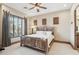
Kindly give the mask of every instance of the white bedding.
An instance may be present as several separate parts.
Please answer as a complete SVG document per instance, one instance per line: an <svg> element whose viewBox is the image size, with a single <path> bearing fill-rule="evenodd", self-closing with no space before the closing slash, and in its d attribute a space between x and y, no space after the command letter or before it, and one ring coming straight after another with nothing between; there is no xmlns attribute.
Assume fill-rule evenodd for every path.
<svg viewBox="0 0 79 59"><path fill-rule="evenodd" d="M47 38L48 42L48 46L53 39L54 39L54 37L51 33L47 32L43 32L45 31L34 34L30 35L26 35L26 37L29 37L40 38L44 40L46 40Z"/></svg>

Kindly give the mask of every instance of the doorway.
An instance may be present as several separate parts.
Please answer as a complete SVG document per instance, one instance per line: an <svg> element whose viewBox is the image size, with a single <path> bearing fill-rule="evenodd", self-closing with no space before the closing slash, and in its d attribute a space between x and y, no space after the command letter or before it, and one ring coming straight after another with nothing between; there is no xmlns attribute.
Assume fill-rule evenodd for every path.
<svg viewBox="0 0 79 59"><path fill-rule="evenodd" d="M75 28L75 49L78 49L79 47L79 5L78 5L75 10L74 12L74 16Z"/></svg>

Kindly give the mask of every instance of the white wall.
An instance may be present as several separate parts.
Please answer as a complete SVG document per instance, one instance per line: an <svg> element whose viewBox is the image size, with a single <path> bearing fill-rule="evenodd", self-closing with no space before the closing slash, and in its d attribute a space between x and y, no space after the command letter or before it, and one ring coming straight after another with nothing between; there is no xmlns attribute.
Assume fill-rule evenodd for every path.
<svg viewBox="0 0 79 59"><path fill-rule="evenodd" d="M71 14L71 21L69 22L72 22L71 27L70 25L71 29L71 33L70 31L71 35L70 38L71 36L70 41L74 47L75 45L75 38L74 25L74 12L75 8L79 5L77 4L73 4L73 5L70 12Z"/></svg>
<svg viewBox="0 0 79 59"><path fill-rule="evenodd" d="M28 28L28 32L31 33L31 26L33 25L33 21L36 20L37 20L38 25L36 26L41 26L42 24L42 19L45 18L47 19L47 25L50 26L55 26L56 28L55 35L56 39L55 37L56 40L65 41L69 42L70 36L70 10L65 10L63 11L62 11L51 13L46 14L42 15L36 16L29 18L29 19L28 23L29 21L28 25L29 27ZM55 17L58 16L59 18L59 24L58 25L54 25L53 22L53 17Z"/></svg>

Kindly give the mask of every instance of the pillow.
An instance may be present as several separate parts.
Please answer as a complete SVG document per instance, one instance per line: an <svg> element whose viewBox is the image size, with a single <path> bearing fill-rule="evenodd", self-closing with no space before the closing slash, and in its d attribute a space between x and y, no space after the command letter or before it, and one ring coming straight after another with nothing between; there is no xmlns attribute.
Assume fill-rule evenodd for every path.
<svg viewBox="0 0 79 59"><path fill-rule="evenodd" d="M43 31L36 31L36 34L43 34Z"/></svg>
<svg viewBox="0 0 79 59"><path fill-rule="evenodd" d="M48 35L52 35L52 31L36 31L36 35L37 34L43 35L41 34Z"/></svg>
<svg viewBox="0 0 79 59"><path fill-rule="evenodd" d="M52 31L43 31L43 34L46 35L51 35L52 33Z"/></svg>

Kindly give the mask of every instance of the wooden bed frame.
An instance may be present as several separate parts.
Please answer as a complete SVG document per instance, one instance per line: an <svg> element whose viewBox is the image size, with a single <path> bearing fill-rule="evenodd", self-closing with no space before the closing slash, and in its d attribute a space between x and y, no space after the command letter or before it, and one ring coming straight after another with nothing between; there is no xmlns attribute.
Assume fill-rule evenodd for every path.
<svg viewBox="0 0 79 59"><path fill-rule="evenodd" d="M48 39L44 40L39 38L29 37L22 36L21 39L21 44L19 45L24 46L26 46L36 49L46 52L44 53L47 54L51 47L54 41L54 40L53 38L49 45L48 44ZM42 29L37 29L37 30L50 31L46 29L44 29L46 30ZM45 27L48 28L50 27ZM44 26L43 28L45 28ZM51 30L52 30L52 29L51 28Z"/></svg>

